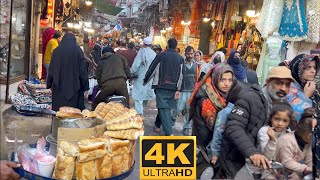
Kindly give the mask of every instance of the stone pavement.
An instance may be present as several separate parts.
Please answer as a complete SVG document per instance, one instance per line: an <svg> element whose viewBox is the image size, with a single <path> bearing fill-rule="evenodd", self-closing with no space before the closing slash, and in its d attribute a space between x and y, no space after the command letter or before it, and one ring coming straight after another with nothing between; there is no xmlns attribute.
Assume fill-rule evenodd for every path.
<svg viewBox="0 0 320 180"><path fill-rule="evenodd" d="M32 144L37 142L36 141L39 137L48 135L51 130L51 116L41 116L37 117L31 116L23 116L19 114L13 109L9 109L3 113L3 117L5 126L5 130L9 140L14 140L16 136L19 140L23 140L23 144L24 143ZM155 101L150 101L147 106L145 110L144 119L144 127L146 136L151 136L164 135L163 131L160 134L153 131L152 127L154 126L154 122L157 114L156 104ZM140 174L139 167L139 157L140 149L139 138L136 145L135 161L136 161L133 173L125 180L135 180L139 179ZM176 122L173 131L175 135L180 136L182 135L183 121L182 117L179 117ZM8 143L9 153L12 153L14 149L14 143ZM131 103L131 107L135 107L133 105L134 101L132 99Z"/></svg>

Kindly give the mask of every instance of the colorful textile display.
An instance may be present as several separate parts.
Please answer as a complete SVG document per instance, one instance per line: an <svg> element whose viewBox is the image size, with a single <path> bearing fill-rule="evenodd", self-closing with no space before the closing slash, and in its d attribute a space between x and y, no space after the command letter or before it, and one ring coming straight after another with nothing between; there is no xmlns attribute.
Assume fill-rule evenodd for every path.
<svg viewBox="0 0 320 180"><path fill-rule="evenodd" d="M281 22L279 30L279 33L282 39L288 41L301 41L306 39L307 37L308 30L306 17L306 13L305 9L304 0L285 0L283 13Z"/></svg>
<svg viewBox="0 0 320 180"><path fill-rule="evenodd" d="M320 0L308 0L307 3L306 7L307 13L308 31L308 33L306 41L312 43L319 43L320 41Z"/></svg>
<svg viewBox="0 0 320 180"><path fill-rule="evenodd" d="M279 28L280 25L283 12L284 1L282 0L264 0L260 15L257 21L256 27L260 33L261 35L261 37L266 38L274 32L277 32Z"/></svg>
<svg viewBox="0 0 320 180"><path fill-rule="evenodd" d="M256 70L259 82L262 86L264 85L270 68L277 66L281 61L281 53L282 41L280 38L278 33L274 33L273 35L266 40L266 42L263 47L258 66Z"/></svg>

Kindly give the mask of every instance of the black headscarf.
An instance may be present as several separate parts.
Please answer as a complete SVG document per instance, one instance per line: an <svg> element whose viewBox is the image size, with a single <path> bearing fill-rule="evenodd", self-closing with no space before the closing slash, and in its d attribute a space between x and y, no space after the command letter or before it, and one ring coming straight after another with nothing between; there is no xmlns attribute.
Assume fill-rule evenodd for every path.
<svg viewBox="0 0 320 180"><path fill-rule="evenodd" d="M301 78L301 77L303 73L306 69L308 66L309 62L314 61L316 62L316 75L319 70L319 67L318 56L313 55L299 54L290 62L290 66L289 66L293 77L303 88L306 82L302 79Z"/></svg>
<svg viewBox="0 0 320 180"><path fill-rule="evenodd" d="M229 63L230 65L233 69L235 76L237 79L238 80L242 81L243 80L246 78L246 72L245 68L241 65L241 61L238 62L238 64L235 60L234 55L240 52L234 51L233 50L230 54L229 59L227 61L228 65Z"/></svg>
<svg viewBox="0 0 320 180"><path fill-rule="evenodd" d="M84 56L83 52L79 46L77 45L75 36L71 33L66 33L63 37L59 45L53 52L51 61L49 71L47 82L47 88L53 87L60 92L62 92L65 99L69 100L73 97L75 93L79 91L83 92L88 90L88 77L87 72L85 68Z"/></svg>

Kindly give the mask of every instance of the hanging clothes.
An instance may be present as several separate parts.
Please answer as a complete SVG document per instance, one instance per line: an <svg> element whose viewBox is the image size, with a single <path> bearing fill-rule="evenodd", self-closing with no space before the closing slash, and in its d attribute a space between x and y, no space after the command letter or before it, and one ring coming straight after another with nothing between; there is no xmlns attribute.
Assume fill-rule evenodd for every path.
<svg viewBox="0 0 320 180"><path fill-rule="evenodd" d="M272 36L267 39L262 51L257 69L257 74L259 82L262 86L264 85L270 68L277 66L281 61L281 53L282 41L280 38L278 33L274 33Z"/></svg>
<svg viewBox="0 0 320 180"><path fill-rule="evenodd" d="M283 13L284 1L282 0L264 0L260 15L257 21L256 28L257 28L261 35L261 37L266 38L274 32L277 32L279 28L281 22L281 18Z"/></svg>
<svg viewBox="0 0 320 180"><path fill-rule="evenodd" d="M320 0L308 0L306 5L307 15L308 29L308 33L306 41L312 43L316 43L320 42Z"/></svg>
<svg viewBox="0 0 320 180"><path fill-rule="evenodd" d="M307 37L308 30L306 17L306 13L305 9L304 0L285 0L281 23L280 25L279 32L281 39L288 41L301 41L306 39Z"/></svg>

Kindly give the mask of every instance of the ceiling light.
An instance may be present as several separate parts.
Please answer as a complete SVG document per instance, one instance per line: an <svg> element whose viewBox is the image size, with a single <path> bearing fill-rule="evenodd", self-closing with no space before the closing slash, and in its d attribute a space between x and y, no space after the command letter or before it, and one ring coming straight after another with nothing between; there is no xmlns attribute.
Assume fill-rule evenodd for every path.
<svg viewBox="0 0 320 180"><path fill-rule="evenodd" d="M162 33L166 33L166 30L162 29L164 30L159 31Z"/></svg>
<svg viewBox="0 0 320 180"><path fill-rule="evenodd" d="M204 22L209 22L210 20L211 19L206 17L204 18L203 19Z"/></svg>
<svg viewBox="0 0 320 180"><path fill-rule="evenodd" d="M215 25L215 21L214 20L211 24L211 25L214 29Z"/></svg>
<svg viewBox="0 0 320 180"><path fill-rule="evenodd" d="M254 17L255 15L255 10L247 10L246 13L247 16L250 17Z"/></svg>
<svg viewBox="0 0 320 180"><path fill-rule="evenodd" d="M191 23L191 21L185 22L186 21L181 21L181 25L190 25Z"/></svg>
<svg viewBox="0 0 320 180"><path fill-rule="evenodd" d="M170 27L166 28L167 31L171 31L172 29L172 27Z"/></svg>
<svg viewBox="0 0 320 180"><path fill-rule="evenodd" d="M87 6L91 6L92 5L92 1L86 0L85 3Z"/></svg>

